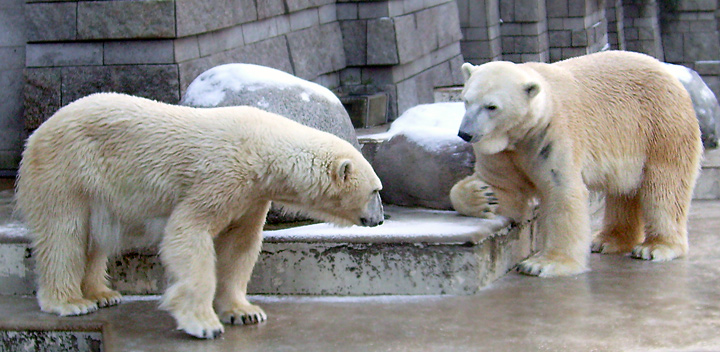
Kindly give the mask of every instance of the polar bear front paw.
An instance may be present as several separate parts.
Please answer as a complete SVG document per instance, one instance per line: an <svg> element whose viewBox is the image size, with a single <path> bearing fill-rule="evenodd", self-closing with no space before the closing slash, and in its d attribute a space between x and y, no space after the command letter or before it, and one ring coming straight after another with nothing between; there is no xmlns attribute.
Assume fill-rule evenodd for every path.
<svg viewBox="0 0 720 352"><path fill-rule="evenodd" d="M666 244L641 244L634 248L631 255L633 258L654 261L658 262L663 261L670 261L684 254L684 252L680 247Z"/></svg>
<svg viewBox="0 0 720 352"><path fill-rule="evenodd" d="M498 199L488 185L473 176L469 176L459 182L451 189L450 198L453 208L462 215L481 218L494 218L498 207Z"/></svg>
<svg viewBox="0 0 720 352"><path fill-rule="evenodd" d="M72 299L65 302L40 302L41 310L45 312L57 314L61 316L74 316L87 314L98 310L98 304L94 301L82 298L84 299Z"/></svg>
<svg viewBox="0 0 720 352"><path fill-rule="evenodd" d="M586 266L571 260L554 260L541 255L537 255L527 259L519 264L517 269L521 274L543 277L570 276L582 273L588 270Z"/></svg>
<svg viewBox="0 0 720 352"><path fill-rule="evenodd" d="M267 320L267 316L263 309L258 306L250 304L245 305L237 305L231 309L225 310L220 312L220 319L223 323L235 325L244 325L257 324Z"/></svg>
<svg viewBox="0 0 720 352"><path fill-rule="evenodd" d="M217 316L214 311L201 310L203 311L190 312L183 314L173 314L175 317L178 324L177 330L181 330L194 337L208 339L213 339L221 335L225 331Z"/></svg>

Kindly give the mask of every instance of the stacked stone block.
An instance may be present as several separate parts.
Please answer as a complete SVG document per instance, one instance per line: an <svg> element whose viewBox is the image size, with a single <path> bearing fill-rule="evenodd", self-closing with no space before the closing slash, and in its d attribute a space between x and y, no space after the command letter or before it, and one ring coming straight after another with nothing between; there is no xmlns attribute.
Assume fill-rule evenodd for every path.
<svg viewBox="0 0 720 352"><path fill-rule="evenodd" d="M716 12L718 11L718 2L713 0L680 0L673 7L667 6L663 8L662 39L665 51L665 60L669 62L683 65L695 69L718 97L720 93L720 39L717 28Z"/></svg>
<svg viewBox="0 0 720 352"><path fill-rule="evenodd" d="M626 50L626 44L624 32L624 12L622 0L608 0L606 4L606 15L608 31L608 44L611 49L616 50Z"/></svg>
<svg viewBox="0 0 720 352"><path fill-rule="evenodd" d="M598 0L586 0L582 1L566 0L548 1L547 9L548 23L548 31L550 46L550 61L552 62L600 51L608 48L608 29L604 1Z"/></svg>
<svg viewBox="0 0 720 352"><path fill-rule="evenodd" d="M25 8L28 26L25 97L26 128L34 129L61 106L90 93L101 91L118 91L176 104L190 82L199 74L216 65L234 62L255 63L279 69L333 88L339 84L339 70L345 67L345 55L334 0L283 1L279 0L256 2L252 0L68 1L43 2L28 0Z"/></svg>
<svg viewBox="0 0 720 352"><path fill-rule="evenodd" d="M500 2L500 15L503 20L501 25L503 60L518 62L526 62L530 61L547 62L549 55L549 49L548 26L545 1L527 0L505 0Z"/></svg>
<svg viewBox="0 0 720 352"><path fill-rule="evenodd" d="M337 3L337 15L345 42L345 54L348 67L341 72L340 83L344 94L370 94L384 91L389 97L389 117L394 118L409 108L418 104L433 102L433 87L454 85L463 83L459 68L463 62L459 42L461 35L456 1L440 0L425 1L407 0L383 1L349 1Z"/></svg>
<svg viewBox="0 0 720 352"><path fill-rule="evenodd" d="M459 18L463 36L463 40L461 43L461 48L465 61L478 65L486 62L498 60L502 57L502 46L500 34L500 23L499 0L458 0Z"/></svg>
<svg viewBox="0 0 720 352"><path fill-rule="evenodd" d="M679 1L676 8L666 8L663 14L664 19L662 29L663 44L666 52L665 59L669 62L682 64L691 67L698 61L718 60L720 56L720 41L718 34L715 13L718 7L716 1L689 1Z"/></svg>
<svg viewBox="0 0 720 352"><path fill-rule="evenodd" d="M7 176L12 174L13 170L17 168L20 158L20 152L23 146L24 130L21 117L23 112L22 94L23 78L23 72L25 61L25 38L23 9L25 0L3 0L0 4L0 47L0 95L0 143L0 176Z"/></svg>
<svg viewBox="0 0 720 352"><path fill-rule="evenodd" d="M659 21L659 3L655 0L648 0L646 1L627 1L623 2L624 22L624 34L627 50L644 53L654 57L660 60L664 60L663 39L661 41Z"/></svg>

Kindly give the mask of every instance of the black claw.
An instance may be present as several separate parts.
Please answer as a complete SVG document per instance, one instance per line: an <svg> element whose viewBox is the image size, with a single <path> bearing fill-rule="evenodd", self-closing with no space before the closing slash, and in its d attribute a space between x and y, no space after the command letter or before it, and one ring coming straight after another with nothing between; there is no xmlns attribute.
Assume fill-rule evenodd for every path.
<svg viewBox="0 0 720 352"><path fill-rule="evenodd" d="M247 316L243 315L241 318L242 321L245 326L247 323Z"/></svg>
<svg viewBox="0 0 720 352"><path fill-rule="evenodd" d="M213 333L213 339L219 337L221 335L221 331L219 330L215 330Z"/></svg>
<svg viewBox="0 0 720 352"><path fill-rule="evenodd" d="M233 325L235 324L235 317L234 315L230 317L230 324Z"/></svg>

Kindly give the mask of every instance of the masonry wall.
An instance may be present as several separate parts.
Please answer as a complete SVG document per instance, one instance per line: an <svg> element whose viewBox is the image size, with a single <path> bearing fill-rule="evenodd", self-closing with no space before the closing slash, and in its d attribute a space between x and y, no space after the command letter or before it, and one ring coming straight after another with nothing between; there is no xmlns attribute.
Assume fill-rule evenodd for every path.
<svg viewBox="0 0 720 352"><path fill-rule="evenodd" d="M22 117L23 112L22 89L24 83L23 72L25 65L25 31L23 11L24 5L24 0L2 0L0 4L0 174L4 174L15 168L19 161L23 142L25 136Z"/></svg>
<svg viewBox="0 0 720 352"><path fill-rule="evenodd" d="M718 35L719 18L718 0L678 0L674 1L656 0L631 1L625 0L458 0L459 16L464 37L461 41L462 54L466 60L475 64L481 64L493 60L554 62L568 58L610 49L642 52L667 62L684 65L697 71L716 95L720 94L720 39Z"/></svg>
<svg viewBox="0 0 720 352"><path fill-rule="evenodd" d="M161 0L106 1L102 0L4 0L0 5L0 81L3 92L0 96L0 170L16 169L26 132L34 129L60 107L80 97L97 91L118 91L173 103L178 102L190 82L206 69L222 64L236 62L254 63L276 68L328 87L340 95L384 93L388 98L388 119L392 119L414 105L433 102L433 88L462 84L459 68L465 60L477 64L495 60L552 62L609 48L640 51L666 61L685 65L699 72L717 95L720 91L720 47L717 0L578 0Z"/></svg>

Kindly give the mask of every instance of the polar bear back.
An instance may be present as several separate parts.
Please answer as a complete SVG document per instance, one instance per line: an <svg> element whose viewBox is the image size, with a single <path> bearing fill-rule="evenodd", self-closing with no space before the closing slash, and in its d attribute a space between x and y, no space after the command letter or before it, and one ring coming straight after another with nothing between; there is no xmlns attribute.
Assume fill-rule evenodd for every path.
<svg viewBox="0 0 720 352"><path fill-rule="evenodd" d="M553 64L528 63L523 65L539 73L545 81L552 103L553 124L565 124L566 131L576 146L573 150L577 161L584 166L583 173L589 186L602 184L606 187L614 184L618 191L630 190L636 186L643 167L650 158L668 160L653 160L653 162L669 162L678 156L675 150L688 152L687 158L696 158L699 128L689 95L678 80L658 61L648 56L629 52L610 51L569 59ZM616 170L612 183L607 178L610 171L598 169L611 166ZM618 174L617 170L628 170L628 174ZM608 148L598 146L614 146Z"/></svg>

